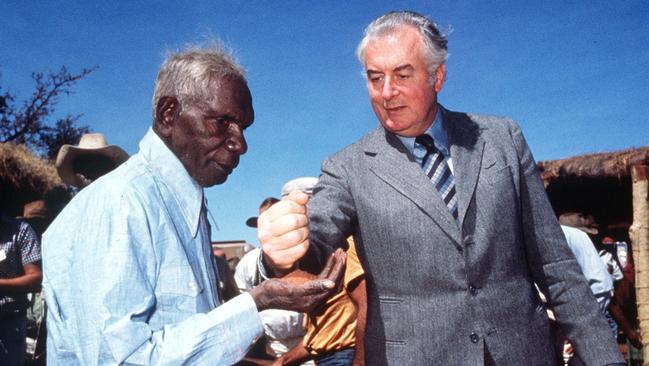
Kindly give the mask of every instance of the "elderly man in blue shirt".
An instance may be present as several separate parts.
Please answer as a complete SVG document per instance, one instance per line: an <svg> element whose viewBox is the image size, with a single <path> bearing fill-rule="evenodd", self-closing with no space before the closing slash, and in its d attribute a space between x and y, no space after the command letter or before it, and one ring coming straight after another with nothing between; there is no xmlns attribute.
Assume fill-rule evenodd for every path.
<svg viewBox="0 0 649 366"><path fill-rule="evenodd" d="M170 56L161 67L156 81L153 99L153 125L141 141L139 152L115 170L100 178L80 192L52 224L43 237L44 286L48 307L48 365L157 364L163 365L192 364L229 365L243 358L249 346L264 333L259 311L269 308L309 311L329 296L342 271L345 256L340 252L332 256L328 266L317 280L296 284L281 280L266 281L260 286L225 303L218 298L216 272L210 246L210 234L203 188L224 183L247 149L243 131L252 124L254 116L251 95L242 70L229 55L219 50L195 49Z"/></svg>

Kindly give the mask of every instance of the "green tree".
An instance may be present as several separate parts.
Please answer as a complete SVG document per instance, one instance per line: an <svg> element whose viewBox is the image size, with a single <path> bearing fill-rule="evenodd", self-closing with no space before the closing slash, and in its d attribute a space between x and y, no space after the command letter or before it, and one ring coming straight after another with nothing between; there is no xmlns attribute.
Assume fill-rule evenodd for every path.
<svg viewBox="0 0 649 366"><path fill-rule="evenodd" d="M0 142L8 142L27 145L38 154L48 159L55 159L59 149L64 144L76 144L81 136L89 131L88 126L80 126L76 125L82 114L70 115L56 119L55 123L50 122L61 95L70 95L73 91L73 87L78 81L94 71L97 67L85 68L76 74L70 73L66 67L62 66L58 72L46 74L39 72L32 73L32 77L35 83L35 90L32 95L21 103L16 103L16 96L8 91L3 92L0 85Z"/></svg>

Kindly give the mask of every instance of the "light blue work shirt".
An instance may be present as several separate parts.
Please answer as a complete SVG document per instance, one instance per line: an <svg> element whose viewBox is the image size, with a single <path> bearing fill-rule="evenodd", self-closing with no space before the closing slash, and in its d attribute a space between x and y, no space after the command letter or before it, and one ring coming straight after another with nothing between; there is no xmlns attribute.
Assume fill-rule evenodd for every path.
<svg viewBox="0 0 649 366"><path fill-rule="evenodd" d="M243 294L222 305L218 297L215 264L211 253L209 231L203 200L203 190L188 174L182 164L151 129L140 142L140 151L119 167L82 190L61 213L43 236L43 282L48 308L47 326L48 330L47 353L48 365L97 365L112 364L145 365L153 364L168 365L192 364L230 365L242 358L250 346L264 331L254 302L249 294Z"/></svg>

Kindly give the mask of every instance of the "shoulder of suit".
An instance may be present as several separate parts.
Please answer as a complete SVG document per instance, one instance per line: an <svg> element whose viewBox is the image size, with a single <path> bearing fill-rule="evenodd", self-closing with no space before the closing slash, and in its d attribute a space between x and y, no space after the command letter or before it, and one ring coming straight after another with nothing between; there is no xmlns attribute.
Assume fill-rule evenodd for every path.
<svg viewBox="0 0 649 366"><path fill-rule="evenodd" d="M518 124L513 119L506 117L485 114L456 112L444 110L445 124L447 131L452 131L456 134L468 134L477 133L484 138L491 139L489 138L499 139L506 136L510 136L519 130ZM449 135L453 134L449 132Z"/></svg>
<svg viewBox="0 0 649 366"><path fill-rule="evenodd" d="M367 150L368 146L376 144L377 140L385 139L386 132L380 125L374 129L370 131L356 141L349 145L344 148L333 155L329 158L334 160L339 159L345 159L350 157L357 156Z"/></svg>
<svg viewBox="0 0 649 366"><path fill-rule="evenodd" d="M517 123L510 117L468 112L458 112L446 110L444 114L445 118L445 123L461 123L464 121L470 121L476 124L482 128L503 128L501 127L509 128L517 126Z"/></svg>
<svg viewBox="0 0 649 366"><path fill-rule="evenodd" d="M519 129L518 125L513 119L506 117L476 113L467 113L444 110L445 123L448 123L447 128L452 124L456 127L463 129L472 129L476 128L484 134L493 134L500 135L504 133L510 133ZM377 143L386 141L389 133L380 125L367 133L355 142L347 146L329 158L334 160L341 159L348 159L367 151L371 151L375 148Z"/></svg>

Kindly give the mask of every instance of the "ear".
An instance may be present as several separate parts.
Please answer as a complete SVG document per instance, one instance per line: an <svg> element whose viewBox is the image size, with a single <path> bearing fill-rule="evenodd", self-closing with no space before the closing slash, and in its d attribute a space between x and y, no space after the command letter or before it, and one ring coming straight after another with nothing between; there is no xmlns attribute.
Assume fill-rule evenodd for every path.
<svg viewBox="0 0 649 366"><path fill-rule="evenodd" d="M446 72L444 63L442 63L437 69L436 71L434 87L435 92L438 93L440 92L444 83L445 79Z"/></svg>
<svg viewBox="0 0 649 366"><path fill-rule="evenodd" d="M169 137L174 123L180 111L180 104L176 97L170 96L163 96L160 97L156 106L155 121L156 129L162 137Z"/></svg>

